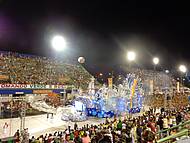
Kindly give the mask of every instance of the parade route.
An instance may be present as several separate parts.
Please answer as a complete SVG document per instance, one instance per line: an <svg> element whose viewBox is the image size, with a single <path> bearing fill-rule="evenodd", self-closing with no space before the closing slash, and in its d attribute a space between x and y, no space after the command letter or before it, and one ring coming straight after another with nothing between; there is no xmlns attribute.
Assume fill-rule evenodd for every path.
<svg viewBox="0 0 190 143"><path fill-rule="evenodd" d="M69 125L72 127L74 126L74 122L70 122L62 121L60 117L55 116L54 119L47 119L47 115L45 113L44 115L40 115L34 116L26 117L25 122L25 128L28 128L29 134L30 132L30 137L34 135L35 136L37 136L46 133L51 133L55 131L62 131L66 129ZM11 119L0 119L0 138L8 137L9 136L13 136L17 129L20 129L20 118L13 118ZM91 125L92 124L98 124L104 121L106 119L90 118L87 120L82 122L78 122L78 126L80 127L87 124ZM3 127L5 123L8 123L8 127L6 130L6 135L4 132Z"/></svg>

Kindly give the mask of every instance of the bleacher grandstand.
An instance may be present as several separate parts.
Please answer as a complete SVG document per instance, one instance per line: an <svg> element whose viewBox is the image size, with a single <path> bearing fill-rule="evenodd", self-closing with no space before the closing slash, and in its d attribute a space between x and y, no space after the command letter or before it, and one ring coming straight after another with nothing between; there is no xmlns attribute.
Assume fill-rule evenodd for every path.
<svg viewBox="0 0 190 143"><path fill-rule="evenodd" d="M184 87L183 83L180 81L175 80L173 74L171 73L169 74L164 71L149 70L143 69L131 68L123 67L123 70L128 72L133 73L139 77L140 77L143 83L144 95L145 99L143 100L147 102L143 103L145 104L152 107L158 107L179 108L183 106L183 107L188 105L189 101L188 97L189 97L190 88ZM177 89L177 81L179 85L179 89ZM152 87L151 85L152 83Z"/></svg>
<svg viewBox="0 0 190 143"><path fill-rule="evenodd" d="M75 62L76 63L67 62L59 60L36 56L32 55L28 55L11 52L6 52L0 51L0 77L1 83L22 84L42 84L49 85L53 84L55 85L60 84L69 85L73 85L76 87L81 87L84 89L88 87L88 83L90 80L91 76L83 67L83 66Z"/></svg>

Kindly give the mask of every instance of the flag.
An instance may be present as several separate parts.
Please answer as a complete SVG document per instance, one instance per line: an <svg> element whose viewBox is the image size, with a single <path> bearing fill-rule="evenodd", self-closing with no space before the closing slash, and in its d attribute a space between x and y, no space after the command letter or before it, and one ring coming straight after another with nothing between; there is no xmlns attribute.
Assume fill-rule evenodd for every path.
<svg viewBox="0 0 190 143"><path fill-rule="evenodd" d="M113 84L113 79L112 78L108 78L108 84L109 88L112 88Z"/></svg>

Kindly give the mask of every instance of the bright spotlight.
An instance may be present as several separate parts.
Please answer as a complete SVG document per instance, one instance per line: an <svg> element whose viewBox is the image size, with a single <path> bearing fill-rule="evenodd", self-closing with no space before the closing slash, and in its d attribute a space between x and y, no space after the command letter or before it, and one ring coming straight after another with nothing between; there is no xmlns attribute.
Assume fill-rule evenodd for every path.
<svg viewBox="0 0 190 143"><path fill-rule="evenodd" d="M169 72L169 70L165 70L165 73L168 74Z"/></svg>
<svg viewBox="0 0 190 143"><path fill-rule="evenodd" d="M159 62L159 58L155 57L153 58L153 62L156 66Z"/></svg>
<svg viewBox="0 0 190 143"><path fill-rule="evenodd" d="M187 71L187 69L185 65L181 65L180 64L179 69L182 73L186 73Z"/></svg>
<svg viewBox="0 0 190 143"><path fill-rule="evenodd" d="M83 64L85 62L85 58L83 57L79 57L78 60L79 63Z"/></svg>
<svg viewBox="0 0 190 143"><path fill-rule="evenodd" d="M98 74L101 76L103 76L103 73Z"/></svg>
<svg viewBox="0 0 190 143"><path fill-rule="evenodd" d="M52 42L52 47L57 51L63 51L66 47L66 42L64 38L62 36L58 35L54 37L53 38L51 42Z"/></svg>
<svg viewBox="0 0 190 143"><path fill-rule="evenodd" d="M127 59L130 61L134 61L136 57L136 56L135 52L131 51L130 50L127 54Z"/></svg>

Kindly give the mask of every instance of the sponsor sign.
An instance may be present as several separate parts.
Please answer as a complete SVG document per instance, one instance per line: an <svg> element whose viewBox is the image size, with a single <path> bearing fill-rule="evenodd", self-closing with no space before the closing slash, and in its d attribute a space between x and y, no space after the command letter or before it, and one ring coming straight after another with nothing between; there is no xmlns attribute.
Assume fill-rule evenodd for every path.
<svg viewBox="0 0 190 143"><path fill-rule="evenodd" d="M0 94L14 94L18 93L31 94L33 93L31 89L0 89ZM0 98L0 100L1 100L1 99Z"/></svg>
<svg viewBox="0 0 190 143"><path fill-rule="evenodd" d="M8 80L9 78L9 76L5 75L0 75L0 80Z"/></svg>
<svg viewBox="0 0 190 143"><path fill-rule="evenodd" d="M52 90L33 90L33 94L45 94L52 93Z"/></svg>
<svg viewBox="0 0 190 143"><path fill-rule="evenodd" d="M60 94L58 93L65 91L62 89L56 89L50 90L46 89L0 89L0 94L49 94L51 90L51 93L53 92L54 93ZM0 100L1 102L1 98Z"/></svg>
<svg viewBox="0 0 190 143"><path fill-rule="evenodd" d="M68 87L64 85L47 85L33 84L0 84L0 89L64 89Z"/></svg>

